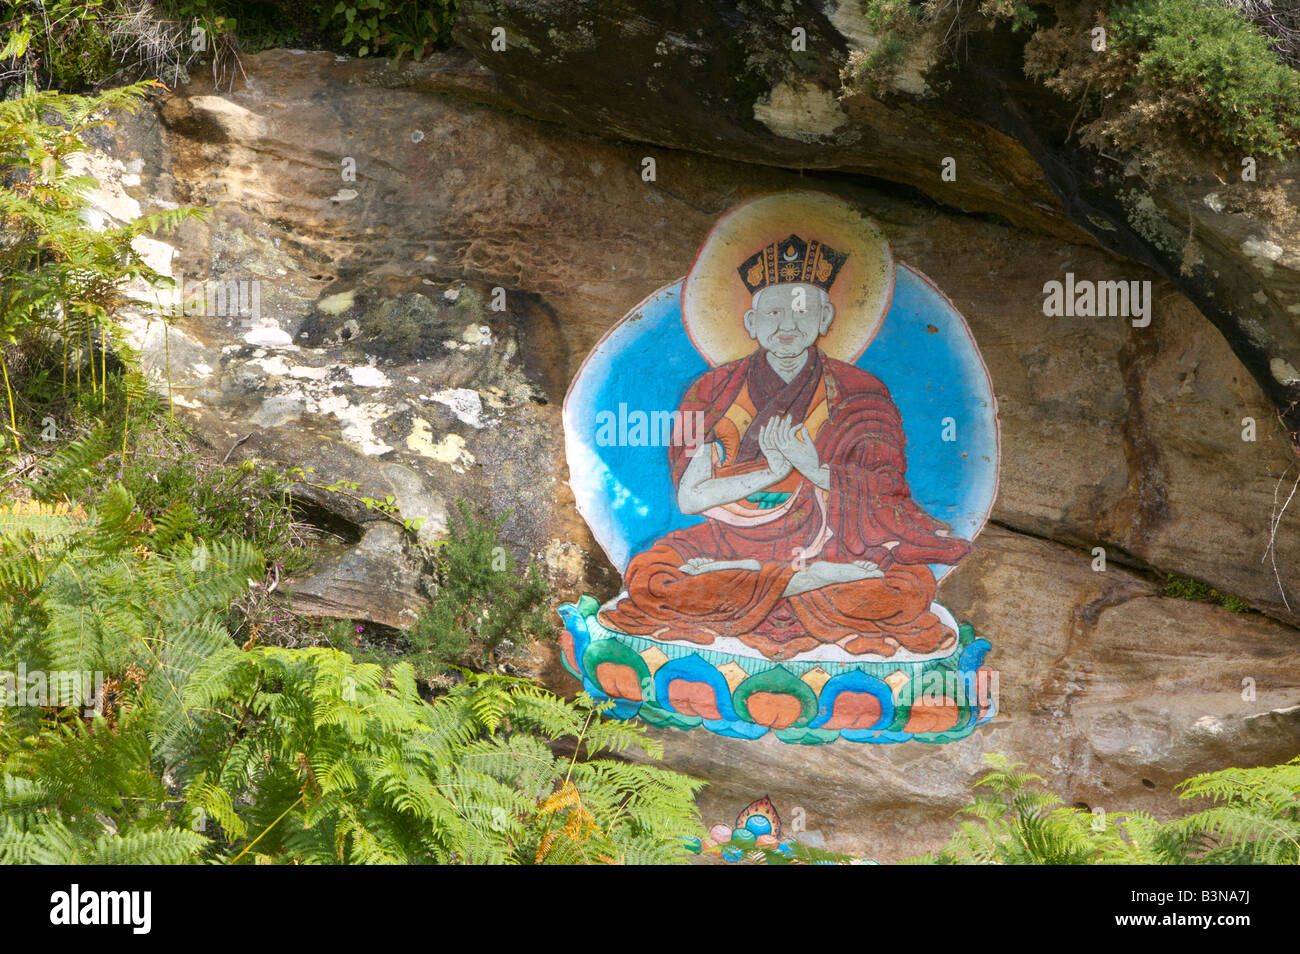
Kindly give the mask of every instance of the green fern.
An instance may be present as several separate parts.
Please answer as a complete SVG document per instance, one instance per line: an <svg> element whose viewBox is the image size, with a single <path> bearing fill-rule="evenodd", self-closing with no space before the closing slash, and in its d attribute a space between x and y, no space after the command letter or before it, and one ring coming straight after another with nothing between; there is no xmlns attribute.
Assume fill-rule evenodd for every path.
<svg viewBox="0 0 1300 954"><path fill-rule="evenodd" d="M990 796L980 794L962 811L978 820L963 822L943 849L908 861L912 863L984 864L1296 864L1300 838L1300 757L1280 766L1245 769L1233 768L1196 776L1178 785L1179 796L1185 799L1209 798L1216 803L1208 809L1162 823L1146 812L1113 813L1103 821L1082 810L1062 806L1057 796L1026 787L1041 779L1001 755L985 755L988 772L974 786L994 793Z"/></svg>
<svg viewBox="0 0 1300 954"><path fill-rule="evenodd" d="M1281 766L1252 768L1232 768L1195 776L1178 785L1179 796L1185 799L1208 799L1216 803L1209 808L1173 822L1169 826L1172 833L1190 843L1199 860L1210 863L1300 864L1300 756Z"/></svg>

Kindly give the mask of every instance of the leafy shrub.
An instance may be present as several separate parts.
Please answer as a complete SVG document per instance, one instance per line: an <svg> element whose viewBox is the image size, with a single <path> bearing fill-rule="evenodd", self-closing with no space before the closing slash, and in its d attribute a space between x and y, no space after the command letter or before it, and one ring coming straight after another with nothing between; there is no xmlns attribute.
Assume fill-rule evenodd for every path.
<svg viewBox="0 0 1300 954"><path fill-rule="evenodd" d="M54 85L64 88L83 88L114 72L113 51L108 30L102 19L103 0L26 0L26 2L6 2L0 15L0 34L5 38L0 53L0 63L7 67L3 72L11 79L16 77L33 85Z"/></svg>
<svg viewBox="0 0 1300 954"><path fill-rule="evenodd" d="M1184 859L1210 864L1239 864L1243 863L1295 865L1300 862L1300 756L1283 765L1251 768L1233 768L1197 775L1179 784L1178 793L1182 799L1210 799L1212 807L1166 824L1166 829L1178 841Z"/></svg>
<svg viewBox="0 0 1300 954"><path fill-rule="evenodd" d="M458 503L459 519L452 522L448 539L439 543L435 552L437 574L431 603L404 637L416 659L417 670L422 676L448 664L492 670L522 650L528 642L554 633L549 590L535 563L520 577L512 552L497 539L501 521L479 521L465 502Z"/></svg>
<svg viewBox="0 0 1300 954"><path fill-rule="evenodd" d="M1055 25L1038 30L1025 47L1025 72L1052 90L1076 102L1081 141L1099 151L1118 149L1138 158L1151 178L1175 177L1189 165L1203 166L1208 157L1236 171L1243 155L1282 157L1300 143L1300 124L1294 106L1300 99L1300 76L1281 59L1271 39L1232 5L1212 0L1129 0L1109 5L1098 2L1064 13ZM1107 52L1091 50L1091 31L1099 21L1107 27Z"/></svg>
<svg viewBox="0 0 1300 954"><path fill-rule="evenodd" d="M0 91L11 85L25 91L51 88L75 92L119 82L150 78L173 83L191 57L191 37L186 25L166 18L149 0L11 0L0 4L0 36L5 37L0 49Z"/></svg>
<svg viewBox="0 0 1300 954"><path fill-rule="evenodd" d="M322 5L321 24L340 31L344 47L363 57L382 52L399 61L404 55L412 55L416 60L447 39L455 13L455 0L338 0L334 4L326 0Z"/></svg>
<svg viewBox="0 0 1300 954"><path fill-rule="evenodd" d="M1137 56L1132 85L1161 90L1187 90L1194 95L1190 102L1175 106L1175 116L1194 130L1212 131L1243 152L1280 157L1295 147L1300 127L1295 108L1300 101L1300 75L1280 61L1266 36L1248 22L1239 11L1214 0L1131 0L1110 10L1112 44L1116 50Z"/></svg>

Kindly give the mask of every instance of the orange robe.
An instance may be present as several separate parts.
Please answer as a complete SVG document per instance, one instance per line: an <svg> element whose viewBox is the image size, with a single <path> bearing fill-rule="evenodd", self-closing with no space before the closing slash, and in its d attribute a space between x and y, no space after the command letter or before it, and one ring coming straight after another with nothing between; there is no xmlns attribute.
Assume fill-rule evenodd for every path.
<svg viewBox="0 0 1300 954"><path fill-rule="evenodd" d="M822 491L796 471L758 494L705 512L704 522L671 532L632 559L624 576L628 595L599 616L604 625L626 633L707 645L719 636L735 637L773 659L785 659L819 645L834 643L854 654L892 655L900 647L924 654L941 648L954 637L930 610L936 584L928 563L956 563L973 548L966 540L937 534L947 526L927 515L912 499L905 480L905 442L900 416L883 383L866 372L812 349L803 370L788 384L774 373L761 350L708 372L689 387L680 407L680 422L699 412L704 420L688 444L682 429L668 451L674 486L679 486L691 453L711 453L716 478L767 468L756 438L765 421L784 415L805 423L831 476L829 491ZM788 597L781 595L799 568L817 560L842 563L869 560L884 570L884 577L834 584ZM691 575L679 568L693 559L758 561L760 570L732 569Z"/></svg>

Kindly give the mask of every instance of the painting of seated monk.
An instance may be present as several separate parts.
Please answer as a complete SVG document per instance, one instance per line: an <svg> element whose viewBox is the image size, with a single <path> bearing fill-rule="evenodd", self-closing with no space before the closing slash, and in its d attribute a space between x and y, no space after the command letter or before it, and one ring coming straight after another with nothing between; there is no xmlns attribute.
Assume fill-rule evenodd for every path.
<svg viewBox="0 0 1300 954"><path fill-rule="evenodd" d="M998 448L995 406L986 371L963 319L924 277L898 266L876 225L840 199L816 193L790 193L753 200L723 215L704 243L684 281L648 299L596 347L566 401L566 438L576 498L593 531L623 573L624 590L582 621L582 642L613 636L641 653L612 697L643 701L654 691L653 664L691 652L736 684L778 662L791 676L870 663L869 680L887 676L888 663L917 667L958 654L972 639L936 599L938 580L972 551L995 495ZM654 410L638 422L626 408L648 405ZM704 720L726 721L710 702Z"/></svg>
<svg viewBox="0 0 1300 954"><path fill-rule="evenodd" d="M907 484L905 442L899 411L879 378L822 352L818 345L836 319L828 293L846 256L829 247L793 234L758 251L738 269L753 298L742 325L755 344L752 353L707 372L687 388L677 421L703 418L703 434L691 441L674 440L668 450L678 505L684 514L702 514L705 522L671 532L632 560L626 572L627 596L600 616L603 623L619 631L709 644L718 636L735 637L773 659L783 659L824 642L839 645L852 654L891 656L900 648L922 655L952 648L958 635L929 610L936 589L929 563L956 564L972 547L914 503Z"/></svg>

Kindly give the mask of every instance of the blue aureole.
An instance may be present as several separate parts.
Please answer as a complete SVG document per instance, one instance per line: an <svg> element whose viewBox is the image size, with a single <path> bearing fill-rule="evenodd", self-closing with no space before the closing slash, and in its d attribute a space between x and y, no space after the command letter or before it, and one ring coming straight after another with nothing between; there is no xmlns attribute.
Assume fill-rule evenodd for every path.
<svg viewBox="0 0 1300 954"><path fill-rule="evenodd" d="M675 412L688 385L709 368L688 339L680 319L679 283L656 292L616 326L591 354L569 391L564 410L570 481L582 515L614 564L622 571L632 557L670 530L700 522L703 518L679 513L661 434L644 433L646 443L598 445L599 412L607 411L634 424L634 413ZM971 540L982 527L997 491L998 443L995 403L987 373L963 318L921 275L903 264L898 266L892 304L880 332L856 364L884 381L900 411L907 440L908 480L914 497L931 515L952 525L955 535ZM947 429L956 439L944 441L946 418L953 419ZM951 568L935 565L936 578Z"/></svg>

